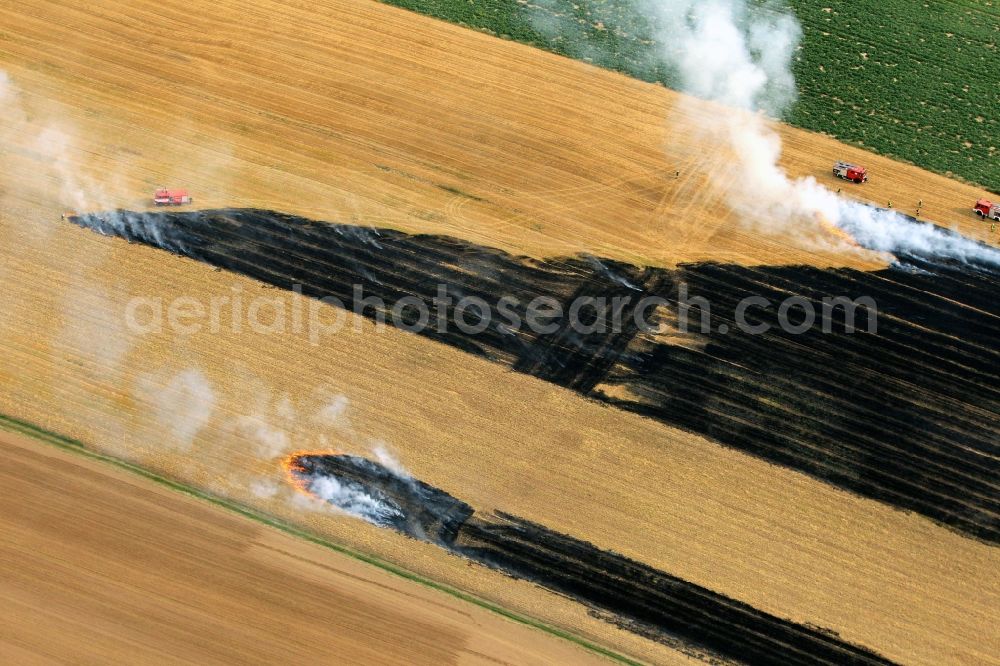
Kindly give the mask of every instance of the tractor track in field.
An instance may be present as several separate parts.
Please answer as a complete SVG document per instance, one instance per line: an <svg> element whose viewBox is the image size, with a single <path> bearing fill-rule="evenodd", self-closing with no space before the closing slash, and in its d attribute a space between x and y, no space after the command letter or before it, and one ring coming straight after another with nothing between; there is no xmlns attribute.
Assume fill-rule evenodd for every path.
<svg viewBox="0 0 1000 666"><path fill-rule="evenodd" d="M586 256L537 261L452 238L317 222L264 210L229 209L193 212L143 213L118 212L72 218L76 224L180 254L289 290L296 284L309 297L334 296L354 310L353 284L390 304L407 295L425 301L434 323L439 313L433 300L441 284L454 299L474 294L494 306L502 296L516 297L522 321L525 305L537 296L549 296L565 306L578 296L633 296L658 296L676 304L680 285L711 302L710 332L690 336L696 344L684 346L626 325L619 333L578 334L565 325L549 335L491 326L479 334L465 334L457 326L424 328L423 335L616 406L710 437L720 443L806 473L840 487L925 516L989 543L1000 543L1000 456L994 415L1000 411L1000 353L992 347L1000 326L1000 313L993 300L1000 277L992 266L955 263L922 256L901 256L897 266L873 272L793 266L751 267L714 263L684 265L672 270L640 267ZM869 334L862 316L855 334L843 334L843 311L836 311L830 334L815 328L797 336L779 329L776 308L751 310L748 321L772 325L767 333L752 336L732 324L737 302L751 294L777 302L791 295L802 296L819 310L822 297L873 297L878 305L878 330ZM366 317L390 317L371 305L362 311ZM454 323L453 306L441 315ZM404 311L404 326L416 322ZM622 321L633 321L626 307Z"/></svg>
<svg viewBox="0 0 1000 666"><path fill-rule="evenodd" d="M305 453L291 455L286 463L290 481L304 491L379 525L437 545L455 554L517 578L525 579L586 604L595 615L628 630L672 646L705 661L748 664L892 664L872 651L843 641L835 633L783 619L641 563L504 512L481 512L442 490L356 455ZM358 512L357 496L388 509L379 514Z"/></svg>

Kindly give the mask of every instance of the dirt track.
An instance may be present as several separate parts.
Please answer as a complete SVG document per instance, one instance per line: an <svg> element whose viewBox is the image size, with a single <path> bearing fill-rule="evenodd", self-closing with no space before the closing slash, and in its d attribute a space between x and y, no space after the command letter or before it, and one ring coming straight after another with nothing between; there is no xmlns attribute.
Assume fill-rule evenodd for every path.
<svg viewBox="0 0 1000 666"><path fill-rule="evenodd" d="M330 536L649 658L664 662L677 654L611 630L564 600L497 576L477 574L407 540L288 503L286 495L257 495L255 483L279 479L280 434L295 448L323 445L318 433L337 436L360 454L384 440L418 476L487 508L495 505L640 560L781 617L832 628L844 638L906 663L989 663L1000 650L992 616L998 604L998 551L933 525L633 414L620 412L400 331L351 330L317 348L303 335L240 333L130 336L122 327L122 310L132 295L212 297L239 287L248 298L273 295L256 283L59 223L72 199L60 195L57 167L93 178L107 192L102 205L136 207L156 184L191 186L199 206L263 205L320 218L444 233L535 257L585 250L611 257L662 264L691 260L872 266L871 258L815 255L742 228L730 216L698 213L711 204L702 187L710 161L682 116L665 122L675 94L371 2L331 2L300 8L275 2L94 2L87 11L54 2L0 3L0 62L23 90L27 121L6 134L0 212L0 409L306 524ZM924 198L926 216L984 237L986 228L965 211L978 191L842 147L827 139L785 129L786 161L792 172L826 178L830 162L841 157L866 162L875 176L860 192L899 203ZM195 370L211 388L209 417L192 436L168 427L188 414L168 390L173 379ZM56 154L38 150L36 132L50 123L75 129L76 141ZM343 407L333 424L315 421L332 403Z"/></svg>
<svg viewBox="0 0 1000 666"><path fill-rule="evenodd" d="M486 610L181 495L137 476L0 430L0 476L4 485L0 555L5 573L0 586L0 613L5 620L0 636L0 658L7 663L165 663L172 660L193 663L321 663L440 664L611 663L579 647L502 618Z"/></svg>

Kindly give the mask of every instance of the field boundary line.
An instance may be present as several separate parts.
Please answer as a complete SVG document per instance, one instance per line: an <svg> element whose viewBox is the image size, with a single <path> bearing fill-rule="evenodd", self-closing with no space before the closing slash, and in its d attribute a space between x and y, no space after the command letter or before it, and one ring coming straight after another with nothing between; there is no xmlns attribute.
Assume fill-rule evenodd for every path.
<svg viewBox="0 0 1000 666"><path fill-rule="evenodd" d="M630 666L643 666L640 662L567 631L526 615L521 614L449 585L435 581L378 557L361 552L325 539L304 529L256 510L189 485L170 479L130 462L90 449L82 442L56 433L22 420L0 413L0 429L27 437L127 471L187 496L204 501L256 522L370 565L403 579L414 582L472 604L510 620L572 643L607 659Z"/></svg>

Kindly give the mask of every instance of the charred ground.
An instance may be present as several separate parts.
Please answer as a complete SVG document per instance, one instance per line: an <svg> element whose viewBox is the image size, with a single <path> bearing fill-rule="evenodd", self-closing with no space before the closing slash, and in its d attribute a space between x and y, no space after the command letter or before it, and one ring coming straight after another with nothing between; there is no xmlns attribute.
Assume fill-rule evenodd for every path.
<svg viewBox="0 0 1000 666"><path fill-rule="evenodd" d="M296 455L286 460L285 466L291 481L304 492L330 500L335 498L338 505L380 526L390 528L412 537L439 544L453 543L459 527L473 514L473 508L450 495L419 480L399 474L377 463L361 457L346 455ZM317 487L317 481L335 479L337 498L330 497L330 488ZM367 506L357 506L357 495L365 495L373 501ZM345 500L356 506L345 506Z"/></svg>
<svg viewBox="0 0 1000 666"><path fill-rule="evenodd" d="M399 518L388 522L361 516L412 537L432 542L456 554L515 577L531 581L584 603L605 619L650 638L664 642L711 661L718 657L746 664L881 664L892 663L872 652L839 639L835 634L782 619L664 572L529 521L501 512L483 514L443 491L364 458L349 455L312 453L292 456L287 467L295 484L317 489L322 480L359 487L375 501L390 498ZM341 496L319 496L344 508Z"/></svg>
<svg viewBox="0 0 1000 666"><path fill-rule="evenodd" d="M644 296L658 296L676 304L681 288L710 302L709 330L677 338L640 331L626 307L621 331L580 334L566 325L546 335L503 327L498 311L491 313L494 324L477 334L464 333L457 325L425 327L421 334L597 399L715 439L723 444L799 470L846 489L928 517L990 542L1000 542L1000 506L996 414L1000 412L1000 354L993 345L1000 327L1000 314L995 299L1000 276L992 266L948 262L931 257L901 256L897 266L874 272L803 267L750 267L708 263L681 266L674 270L638 267L588 256L539 261L450 238L318 222L270 211L229 209L178 213L113 213L72 218L79 225L165 249L287 289L297 285L307 297L334 297L368 317L393 320L376 305L355 304L354 284L364 285L364 294L390 304L408 296L424 301L434 323L439 316L454 323L456 300L474 295L495 306L504 295L516 299L519 316L534 298L548 295L566 307L578 296L631 297L631 308ZM869 333L863 317L855 334L845 333L843 312L835 309L829 333L816 326L797 336L778 327L776 308L751 308L747 323L772 325L766 333L750 334L734 324L735 305L748 296L761 296L775 302L798 295L821 310L823 297L873 297L878 305L877 331ZM439 313L435 300L441 284L454 301ZM413 309L403 311L403 325L417 322ZM464 321L475 324L475 308L465 310Z"/></svg>

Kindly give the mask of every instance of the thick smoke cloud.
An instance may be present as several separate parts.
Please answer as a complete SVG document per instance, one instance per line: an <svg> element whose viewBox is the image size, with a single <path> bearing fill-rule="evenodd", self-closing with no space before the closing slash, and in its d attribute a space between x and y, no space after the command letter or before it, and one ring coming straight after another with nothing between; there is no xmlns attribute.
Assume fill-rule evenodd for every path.
<svg viewBox="0 0 1000 666"><path fill-rule="evenodd" d="M658 29L657 40L663 58L675 68L684 91L701 98L718 102L727 106L750 111L763 111L772 116L780 116L796 99L796 90L790 62L801 37L801 29L793 16L770 4L750 6L745 2L733 0L655 0L638 5Z"/></svg>
<svg viewBox="0 0 1000 666"><path fill-rule="evenodd" d="M981 263L993 266L1000 266L1000 251L957 234L924 222L916 222L894 212L875 209L855 202L839 201L839 225L864 247L885 252L910 254L925 258L943 257L966 263Z"/></svg>
<svg viewBox="0 0 1000 666"><path fill-rule="evenodd" d="M400 509L386 501L379 499L368 493L364 487L359 484L340 480L332 476L316 476L309 480L308 489L310 493L349 515L359 518L378 526L387 526L403 515Z"/></svg>
<svg viewBox="0 0 1000 666"><path fill-rule="evenodd" d="M655 62L642 62L640 69L660 72L680 90L701 100L683 99L672 112L694 122L706 155L702 165L710 171L711 186L743 223L764 232L787 235L806 247L850 249L851 245L842 235L830 232L834 225L851 236L864 248L893 253L917 252L929 257L1000 264L1000 252L889 211L872 209L839 196L810 177L793 179L780 167L781 141L770 122L781 118L797 99L792 63L803 33L794 13L776 3L741 0L637 0L629 14L627 1L614 3L615 12L594 4L601 28L621 35L649 35L655 45ZM537 0L535 28L562 46L584 41L577 21L560 8L560 0ZM606 64L614 63L618 54L601 54L595 58L578 49L568 48L569 52Z"/></svg>

